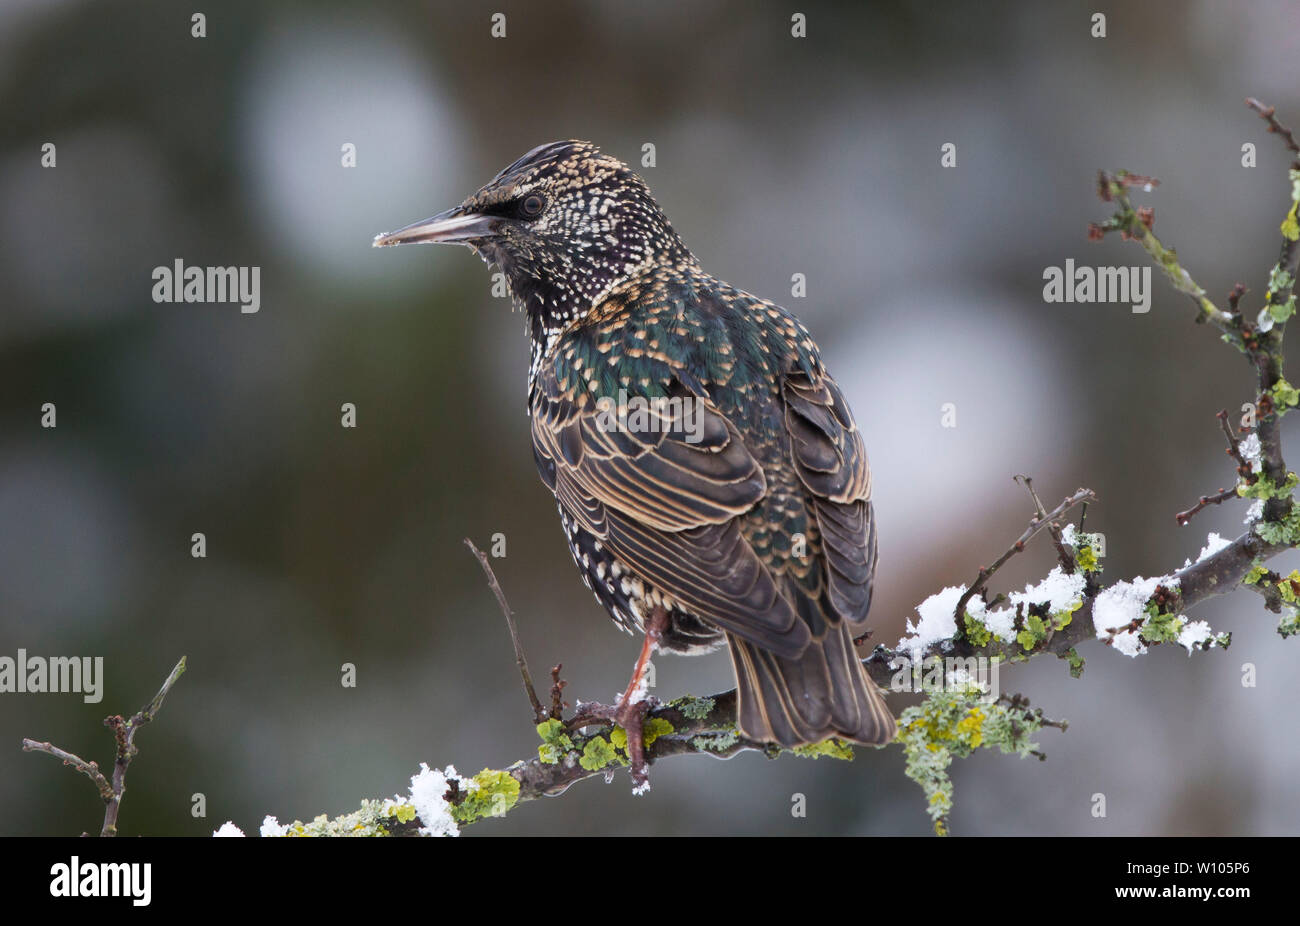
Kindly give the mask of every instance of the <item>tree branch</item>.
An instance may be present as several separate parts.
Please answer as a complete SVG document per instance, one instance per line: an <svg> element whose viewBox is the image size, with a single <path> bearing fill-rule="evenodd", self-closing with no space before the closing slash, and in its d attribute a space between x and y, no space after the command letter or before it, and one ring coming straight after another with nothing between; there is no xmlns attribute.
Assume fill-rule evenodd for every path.
<svg viewBox="0 0 1300 926"><path fill-rule="evenodd" d="M140 728L153 720L171 689L186 668L186 658L182 656L152 700L128 719L116 714L105 718L104 725L113 730L116 744L115 760L111 783L103 776L96 762L88 762L47 742L39 742L25 738L22 742L23 751L38 751L56 757L89 777L95 785L106 805L105 814L100 837L117 836L117 821L125 786L126 774L131 761L138 752L135 742L135 736Z"/></svg>
<svg viewBox="0 0 1300 926"><path fill-rule="evenodd" d="M1055 520L1061 517L1075 506L1095 500L1097 496L1089 489L1081 488L1068 497L1050 513L1044 513L1035 493L1033 497L1040 514L1032 519L1028 527L1017 539L994 563L991 567L981 567L975 581L960 597L955 608L954 617L960 621L973 597L985 590L988 580L1008 561L1016 554L1023 551L1028 541L1044 527L1053 527ZM1059 528L1054 528L1053 532L1059 546ZM1025 483L1032 490L1031 480L1022 476Z"/></svg>
<svg viewBox="0 0 1300 926"><path fill-rule="evenodd" d="M536 721L540 723L548 718L548 712L542 705L536 692L518 634L517 627L510 607L486 555L475 546L469 538L464 538L464 542L478 560L486 576L490 588L496 597L507 623L518 667L525 692L533 709ZM557 675L555 679L556 686L561 684Z"/></svg>

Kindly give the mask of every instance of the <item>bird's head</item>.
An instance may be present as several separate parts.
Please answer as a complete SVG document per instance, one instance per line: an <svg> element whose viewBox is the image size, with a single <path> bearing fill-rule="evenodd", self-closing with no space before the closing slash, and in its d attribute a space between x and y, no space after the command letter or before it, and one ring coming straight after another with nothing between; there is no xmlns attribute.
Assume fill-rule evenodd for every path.
<svg viewBox="0 0 1300 926"><path fill-rule="evenodd" d="M618 159L603 154L591 143L569 140L542 145L528 152L455 208L373 239L376 247L413 243L450 243L470 246L486 261L504 271L514 298L533 318L535 334L553 330L590 310L612 288L665 261L694 261L640 178Z"/></svg>

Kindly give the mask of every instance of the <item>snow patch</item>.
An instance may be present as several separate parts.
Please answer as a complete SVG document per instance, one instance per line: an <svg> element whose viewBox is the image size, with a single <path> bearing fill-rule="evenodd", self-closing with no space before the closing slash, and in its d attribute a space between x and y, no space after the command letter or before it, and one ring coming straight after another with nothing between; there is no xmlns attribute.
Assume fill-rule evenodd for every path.
<svg viewBox="0 0 1300 926"><path fill-rule="evenodd" d="M1202 550L1196 562L1201 562L1231 545L1232 541L1219 535L1219 534L1212 532L1208 535L1206 545Z"/></svg>
<svg viewBox="0 0 1300 926"><path fill-rule="evenodd" d="M459 829L450 812L450 806L445 799L449 779L458 778L454 767L449 766L442 772L430 769L426 763L421 763L420 771L411 777L410 802L415 808L421 822L420 834L427 836L459 836Z"/></svg>
<svg viewBox="0 0 1300 926"><path fill-rule="evenodd" d="M908 651L913 662L919 662L928 648L939 641L950 639L956 635L957 629L954 613L958 602L967 589L964 585L948 587L928 598L915 608L920 619L914 623L909 617L906 628L909 635L900 640L898 649Z"/></svg>
<svg viewBox="0 0 1300 926"><path fill-rule="evenodd" d="M981 621L987 629L1000 639L1009 642L1015 640L1016 632L1014 627L1015 613L1014 608L999 608L991 611L987 610L986 603L978 595L971 603L978 602L978 613L975 607L967 607L970 614Z"/></svg>
<svg viewBox="0 0 1300 926"><path fill-rule="evenodd" d="M262 837L280 837L286 835L289 829L288 825L283 825L279 824L277 818L272 815L267 815L264 819L260 827L259 834Z"/></svg>
<svg viewBox="0 0 1300 926"><path fill-rule="evenodd" d="M1096 637L1103 641L1109 641L1117 651L1132 657L1146 653L1148 648L1139 639L1140 628L1146 617L1145 606L1157 587L1162 584L1171 589L1177 588L1177 580L1167 576L1145 578L1138 576L1131 582L1120 581L1102 591L1094 602L1093 615ZM1139 622L1136 630L1128 628L1135 622Z"/></svg>
<svg viewBox="0 0 1300 926"><path fill-rule="evenodd" d="M1197 646L1213 640L1214 634L1208 623L1203 620L1187 622L1180 632L1177 642L1185 647L1190 655Z"/></svg>
<svg viewBox="0 0 1300 926"><path fill-rule="evenodd" d="M1243 458L1250 463L1254 472L1259 473L1262 468L1262 447L1257 433L1252 433L1239 443L1238 449Z"/></svg>
<svg viewBox="0 0 1300 926"><path fill-rule="evenodd" d="M1013 592L1008 596L1012 606L1023 603L1027 607L1032 604L1046 603L1050 613L1070 611L1078 603L1082 601L1085 584L1085 578L1081 571L1072 575L1065 573L1061 567L1057 565L1044 580L1036 585L1027 585L1023 592Z"/></svg>

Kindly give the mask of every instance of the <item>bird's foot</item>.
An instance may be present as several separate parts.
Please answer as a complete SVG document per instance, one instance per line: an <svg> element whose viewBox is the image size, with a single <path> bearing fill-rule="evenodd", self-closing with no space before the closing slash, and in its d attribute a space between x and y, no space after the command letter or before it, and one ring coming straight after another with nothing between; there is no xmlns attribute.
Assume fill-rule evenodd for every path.
<svg viewBox="0 0 1300 926"><path fill-rule="evenodd" d="M626 733L626 751L628 756L634 794L641 795L649 790L648 770L649 762L645 753L643 721L654 700L647 695L647 668L650 657L662 636L671 624L663 607L656 606L646 620L646 635L630 681L615 708L598 704L580 703L575 718L568 723L572 730L596 721L617 724Z"/></svg>
<svg viewBox="0 0 1300 926"><path fill-rule="evenodd" d="M634 702L621 703L616 713L616 720L626 733L627 751L634 794L640 796L649 790L648 763L645 754L643 722L650 705L647 699L643 698Z"/></svg>
<svg viewBox="0 0 1300 926"><path fill-rule="evenodd" d="M626 736L626 749L634 794L641 795L649 790L649 762L644 745L644 720L649 711L659 705L658 699L642 694L635 701L625 696L615 706L588 702L579 702L576 714L566 725L571 731L587 726L616 726L622 729Z"/></svg>

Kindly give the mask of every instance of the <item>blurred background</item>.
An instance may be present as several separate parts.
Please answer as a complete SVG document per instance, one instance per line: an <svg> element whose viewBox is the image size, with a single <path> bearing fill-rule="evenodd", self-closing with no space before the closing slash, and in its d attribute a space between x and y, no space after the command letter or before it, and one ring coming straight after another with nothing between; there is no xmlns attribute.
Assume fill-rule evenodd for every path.
<svg viewBox="0 0 1300 926"><path fill-rule="evenodd" d="M530 147L567 136L588 139L636 166L651 142L658 162L641 171L683 238L712 274L796 309L818 339L868 438L882 546L873 611L877 641L895 642L915 605L944 586L967 582L1019 534L1032 510L1012 475L1029 472L1050 505L1082 484L1100 494L1087 523L1107 536L1107 580L1168 572L1202 549L1207 531L1240 532L1245 503L1210 509L1180 529L1173 514L1233 479L1213 413L1253 399L1250 371L1158 277L1148 315L1117 305L1045 304L1044 267L1145 264L1134 244L1086 241L1086 224L1109 215L1095 194L1097 168L1126 168L1159 177L1154 226L1216 300L1241 279L1260 305L1289 193L1284 147L1241 102L1256 95L1300 128L1300 13L1294 3L995 4L805 4L807 39L792 39L789 5L568 3L224 2L206 7L206 38L191 38L191 9L168 3L4 0L0 23L0 655L103 655L107 680L100 705L73 694L0 694L0 834L72 834L99 828L103 805L87 782L48 757L20 753L21 736L46 739L108 765L112 742L100 718L144 704L182 653L190 665L156 722L141 733L120 822L123 834L207 834L229 818L251 833L268 812L284 821L352 810L360 798L404 792L420 761L470 772L533 755L537 744L500 613L462 539L505 534L508 555L494 562L537 676L562 661L570 698L608 699L624 686L638 644L615 629L576 576L549 496L534 473L525 414L525 325L468 250L371 250L370 237L453 205ZM1134 661L1094 644L1081 681L1049 658L1002 672L1002 683L1071 726L1039 736L1046 762L983 754L956 765L956 834L1293 834L1299 830L1296 651L1255 596L1236 594L1194 612L1234 636L1230 651L1188 655L1168 645ZM893 750L860 752L857 761L677 758L655 766L651 795L635 799L622 773L468 828L467 834L927 834L924 800ZM261 310L152 302L152 268L185 264L261 267ZM727 656L657 659L657 694L707 693L732 687ZM1053 565L1048 545L1015 559L994 586L1015 590ZM358 427L340 428L341 403L356 403ZM807 298L791 299L791 274L806 274ZM207 558L190 557L192 533L206 533ZM940 168L940 146L957 145L957 167ZM57 429L39 426L45 402L57 405ZM1107 13L1106 38L1091 37L1093 12ZM791 818L794 792L807 795L807 818ZM490 36L492 13L506 14L506 38ZM357 687L340 686L341 664L356 665ZM190 816L194 793L207 795L207 818ZM1257 145L1258 167L1241 167L1244 143ZM943 404L956 404L957 427L940 427ZM56 144L57 168L41 168L44 143ZM1089 814L1096 792L1107 795L1107 818ZM1258 687L1240 685L1244 664L1256 666ZM341 167L343 145L356 145L356 168Z"/></svg>

